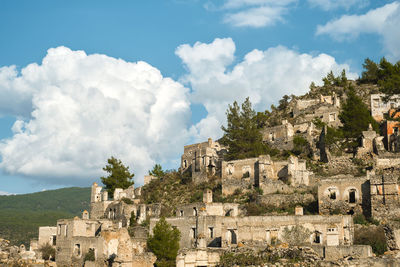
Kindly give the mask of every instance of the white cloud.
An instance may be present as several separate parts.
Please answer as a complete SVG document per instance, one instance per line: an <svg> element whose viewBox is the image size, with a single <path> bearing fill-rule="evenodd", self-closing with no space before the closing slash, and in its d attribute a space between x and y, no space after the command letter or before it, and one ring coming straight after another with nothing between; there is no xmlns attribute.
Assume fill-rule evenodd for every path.
<svg viewBox="0 0 400 267"><path fill-rule="evenodd" d="M106 159L113 155L119 158L135 172L135 180L141 182L144 174L156 162L166 163L181 153L182 147L187 139L187 129L190 117L190 104L187 96L188 90L181 84L163 76L157 69L144 62L132 63L98 54L86 55L84 51L72 51L64 46L53 49L49 49L41 64L30 64L18 73L14 67L4 67L0 69L0 96L15 93L0 102L0 112L10 110L16 114L25 114L30 112L23 108L26 102L31 109L31 117L16 121L13 127L13 137L0 141L1 168L9 173L29 176L46 179L53 177L52 182L68 184L68 177L81 179L83 184L104 174L101 169L106 163ZM14 102L22 104L12 111L10 103Z"/></svg>
<svg viewBox="0 0 400 267"><path fill-rule="evenodd" d="M226 0L220 8L216 8L214 4L210 2L205 5L205 8L209 10L221 10L226 12L223 21L235 27L252 27L256 28L270 26L274 25L276 23L284 20L283 16L288 12L290 5L297 2L297 0Z"/></svg>
<svg viewBox="0 0 400 267"><path fill-rule="evenodd" d="M354 6L359 8L367 6L369 4L369 0L308 0L309 4L314 7L318 7L326 11L341 8L348 10L352 7L354 7Z"/></svg>
<svg viewBox="0 0 400 267"><path fill-rule="evenodd" d="M193 46L186 44L178 47L176 53L187 67L188 73L183 80L191 85L193 91L191 96L192 101L203 104L208 112L208 116L192 127L192 132L199 141L211 137L216 138L221 137L220 125L225 122L225 113L227 106L236 100L242 102L248 95L257 110L265 110L275 103L285 94L293 94L297 95L306 93L312 80L320 84L323 77L332 69L337 75L344 68L348 73L348 77L353 78L358 76L354 73L349 73L349 66L345 64L338 64L333 57L326 54L321 54L314 56L307 54L302 54L282 46L273 47L263 51L257 49L248 53L242 61L228 69L234 58L235 44L231 38L216 39L210 44L197 43ZM203 60L201 55L206 55ZM225 51L220 47L226 47Z"/></svg>
<svg viewBox="0 0 400 267"><path fill-rule="evenodd" d="M18 76L18 72L15 66L11 66L7 67L0 67L0 116L5 115L22 116L26 117L29 116L32 109L31 99L32 97L32 92L28 84L30 81L25 80Z"/></svg>
<svg viewBox="0 0 400 267"><path fill-rule="evenodd" d="M318 26L316 33L318 35L326 34L339 41L355 39L361 34L365 33L370 34L379 34L383 39L383 45L385 50L388 55L389 59L396 60L400 60L400 32L398 28L400 24L400 3L396 1L379 8L373 9L362 15L345 15L337 19L328 22L327 24Z"/></svg>
<svg viewBox="0 0 400 267"><path fill-rule="evenodd" d="M251 8L246 10L235 13L230 13L225 16L224 21L225 23L230 24L237 27L243 27L247 26L252 27L258 27L271 26L278 22L283 20L283 15L286 11L286 8L282 7L261 6L259 7Z"/></svg>
<svg viewBox="0 0 400 267"><path fill-rule="evenodd" d="M8 192L2 191L0 191L0 195L7 195L5 196L10 195L15 195L13 194Z"/></svg>

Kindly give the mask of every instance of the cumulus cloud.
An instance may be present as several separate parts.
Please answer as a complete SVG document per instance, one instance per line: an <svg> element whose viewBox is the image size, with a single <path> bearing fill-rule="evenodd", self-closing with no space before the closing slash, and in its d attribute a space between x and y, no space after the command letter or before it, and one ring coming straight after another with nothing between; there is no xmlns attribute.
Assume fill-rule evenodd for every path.
<svg viewBox="0 0 400 267"><path fill-rule="evenodd" d="M284 21L284 16L288 11L290 5L297 2L297 0L225 0L221 7L217 8L212 2L208 2L205 6L207 10L221 10L225 13L222 21L235 27L252 27L257 28L262 27L271 26L281 21Z"/></svg>
<svg viewBox="0 0 400 267"><path fill-rule="evenodd" d="M190 106L187 88L172 79L163 77L159 70L144 62L133 63L99 54L88 55L83 51L72 51L64 46L53 49L49 49L41 64L31 64L22 69L20 73L13 66L0 68L0 96L11 93L11 97L0 98L0 111L16 114L31 114L23 119L17 120L13 126L13 137L0 141L1 168L9 173L41 178L52 177L52 182L68 184L68 177L80 178L83 184L104 174L100 169L106 164L106 159L113 155L120 159L136 173L135 180L140 183L145 173L156 162L166 163L180 153L188 137L187 129L190 117ZM22 107L10 108L13 101ZM24 110L26 102L29 108Z"/></svg>
<svg viewBox="0 0 400 267"><path fill-rule="evenodd" d="M273 47L263 51L256 49L250 52L239 62L233 66L231 66L234 59L235 45L231 38L215 39L211 44L197 43L192 46L187 44L182 45L177 48L176 53L187 67L188 72L183 81L191 85L192 89L191 99L194 102L203 104L208 112L208 116L192 127L192 132L200 141L210 137L217 138L221 136L220 124L225 123L225 113L227 106L235 100L241 102L249 96L256 109L263 111L276 102L285 94L304 94L313 80L319 85L322 78L331 70L338 75L344 68L350 78L356 78L357 74L349 72L349 66L345 64L338 64L333 57L326 54L320 54L316 56L295 51L282 46Z"/></svg>
<svg viewBox="0 0 400 267"><path fill-rule="evenodd" d="M393 60L400 60L400 32L397 27L400 25L400 3L396 1L379 8L373 9L362 15L345 15L337 19L330 21L324 25L318 25L316 33L318 35L326 34L338 41L349 40L355 39L361 34L377 34L381 36L383 40L383 44L384 48L387 53L389 58Z"/></svg>
<svg viewBox="0 0 400 267"><path fill-rule="evenodd" d="M353 7L358 7L358 8L367 6L370 2L367 0L308 0L309 4L314 7L318 7L326 11L341 8L348 10Z"/></svg>

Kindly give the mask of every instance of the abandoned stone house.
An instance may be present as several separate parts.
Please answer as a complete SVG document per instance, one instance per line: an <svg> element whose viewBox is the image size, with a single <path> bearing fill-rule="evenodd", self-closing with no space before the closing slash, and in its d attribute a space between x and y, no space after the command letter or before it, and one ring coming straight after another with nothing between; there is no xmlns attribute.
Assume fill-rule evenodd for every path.
<svg viewBox="0 0 400 267"><path fill-rule="evenodd" d="M47 226L41 226L43 227L39 227L38 239L34 239L30 240L30 249L28 250L35 252L36 256L41 259L41 253L39 249L47 244L48 244L55 248L56 246L57 227Z"/></svg>
<svg viewBox="0 0 400 267"><path fill-rule="evenodd" d="M279 184L289 184L293 186L308 185L309 183L309 177L312 173L306 169L306 162L294 156L290 156L288 160L280 161L272 161L269 155L262 155L258 157L240 160L226 161L222 161L222 191L223 195L228 195L232 194L237 190L245 191L257 187L262 189L265 194L274 193L279 188ZM277 184L273 187L271 187L271 183Z"/></svg>
<svg viewBox="0 0 400 267"><path fill-rule="evenodd" d="M236 212L236 204L230 204L229 208L233 208L231 213L225 214L227 203L214 203L210 202L212 196L209 190L201 203L193 203L177 207L176 217L166 218L167 222L181 231L180 245L181 251L177 258L177 266L207 266L215 266L218 262L218 255L227 249L239 246L258 247L287 241L285 232L293 227L298 226L304 227L309 235L306 242L310 245L323 247L340 246L347 251L352 248L354 233L352 217L348 215L338 215L330 216L314 215L304 216L301 208L295 215L287 216L243 216ZM150 233L158 221L159 218L151 218L150 223ZM365 254L371 255L370 249L366 249Z"/></svg>
<svg viewBox="0 0 400 267"><path fill-rule="evenodd" d="M370 191L371 213L372 216L381 220L391 218L398 218L400 211L400 200L399 196L400 188L398 182L398 174L395 174L388 170L385 172L377 174L373 171L369 173Z"/></svg>
<svg viewBox="0 0 400 267"><path fill-rule="evenodd" d="M76 217L72 219L58 220L56 231L56 260L58 266L82 266L86 254L90 251L94 254L95 260L95 266L103 266L107 261L114 266L124 266L128 267L141 266L152 266L156 259L153 254L146 252L147 230L142 227L136 227L132 229L134 238L130 236L127 229L131 216L135 216L135 222L136 220L139 224L151 216L155 216L159 217L160 211L160 205L155 204L151 205L141 204L138 199L135 199L135 190L137 195L138 191L132 186L125 190L118 188L114 190L113 199L109 199L107 192L102 190L102 188L93 182L91 193L91 213L84 211L81 218Z"/></svg>
<svg viewBox="0 0 400 267"><path fill-rule="evenodd" d="M400 200L399 195L400 189L398 181L398 173L393 173L392 169L387 169L381 170L377 169L375 170L367 171L367 176L361 177L355 177L347 175L342 175L321 179L318 186L318 194L319 214L326 214L338 213L345 214L363 214L368 217L373 217L379 219L397 218L400 211ZM374 172L379 171L379 173Z"/></svg>
<svg viewBox="0 0 400 267"><path fill-rule="evenodd" d="M57 220L57 234L56 257L57 266L82 266L87 253L91 252L94 256L93 266L103 266L108 262L110 266L124 266L129 267L138 266L153 266L156 259L152 253L146 252L146 246L147 234L143 228L138 228L135 232L135 236L133 239L129 234L127 228L123 228L107 219L98 219L80 218L76 217L73 219ZM82 216L86 217L87 213Z"/></svg>
<svg viewBox="0 0 400 267"><path fill-rule="evenodd" d="M347 175L339 175L334 177L324 178L320 180L318 188L318 195L319 213L325 215L334 213L345 214L362 214L370 216L370 185L368 177L355 177Z"/></svg>
<svg viewBox="0 0 400 267"><path fill-rule="evenodd" d="M333 127L337 127L341 125L338 115L339 115L341 106L340 99L334 92L332 96L324 96L320 95L319 99L307 99L303 100L299 99L295 100L296 102L292 112L293 117L296 123L294 124L300 124L306 122L310 122L317 118L329 126Z"/></svg>
<svg viewBox="0 0 400 267"><path fill-rule="evenodd" d="M197 184L199 183L206 182L209 175L217 175L220 169L221 159L222 161L222 155L226 150L219 142L213 141L210 137L207 142L195 144L184 146L184 152L181 158L181 173L190 173L193 182Z"/></svg>
<svg viewBox="0 0 400 267"><path fill-rule="evenodd" d="M113 199L108 199L108 192L102 189L97 183L93 183L91 193L91 211L90 209L91 219L102 219L106 218L112 220L117 221L124 227L127 225L132 215L134 215L137 222L141 223L151 216L159 216L161 208L159 204L152 204L148 205L140 203L139 199L135 199L135 191L137 195L140 192L132 186L125 190L118 188L115 189Z"/></svg>
<svg viewBox="0 0 400 267"><path fill-rule="evenodd" d="M387 114L388 113L390 109L398 109L400 106L400 97L399 95L395 95L385 101L385 95L383 94L371 94L370 98L371 100L371 114L374 119L379 122L383 121L385 118L385 114Z"/></svg>

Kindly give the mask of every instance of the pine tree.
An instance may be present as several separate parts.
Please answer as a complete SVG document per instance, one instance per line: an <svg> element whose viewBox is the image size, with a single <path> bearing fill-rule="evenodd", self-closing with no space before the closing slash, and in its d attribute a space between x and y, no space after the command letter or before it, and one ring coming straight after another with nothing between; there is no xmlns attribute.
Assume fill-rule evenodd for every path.
<svg viewBox="0 0 400 267"><path fill-rule="evenodd" d="M160 178L164 177L166 173L163 170L161 165L159 164L155 164L152 170L148 172L150 176L151 175L154 176L158 178Z"/></svg>
<svg viewBox="0 0 400 267"><path fill-rule="evenodd" d="M153 235L148 238L147 245L150 250L156 255L157 259L156 266L159 267L170 267L175 266L175 262L179 249L180 233L178 229L174 228L168 223L166 221L162 216L153 229Z"/></svg>
<svg viewBox="0 0 400 267"><path fill-rule="evenodd" d="M375 62L368 58L366 58L363 65L364 70L362 73L360 81L363 83L375 83L375 85L378 81L378 73L379 69L378 64L375 63Z"/></svg>
<svg viewBox="0 0 400 267"><path fill-rule="evenodd" d="M221 143L228 146L229 148L226 158L227 160L240 159L259 156L259 155L268 153L269 149L262 141L262 136L258 126L256 113L252 108L249 98L247 98L242 104L240 108L236 101L231 105L229 107L226 113L227 117L227 127L221 127L224 132L224 135L221 140Z"/></svg>
<svg viewBox="0 0 400 267"><path fill-rule="evenodd" d="M361 135L362 131L367 130L370 123L372 124L373 128L377 130L378 126L377 122L373 119L367 106L362 100L361 98L357 96L353 87L350 87L347 93L347 101L343 104L342 111L339 116L340 119L343 124L342 130L345 138L357 138Z"/></svg>
<svg viewBox="0 0 400 267"><path fill-rule="evenodd" d="M101 180L109 194L112 198L115 188L120 188L125 189L134 184L134 181L131 179L134 177L134 173L129 173L129 167L122 164L121 160L112 157L108 160L108 164L102 169L110 174L106 177L101 177Z"/></svg>

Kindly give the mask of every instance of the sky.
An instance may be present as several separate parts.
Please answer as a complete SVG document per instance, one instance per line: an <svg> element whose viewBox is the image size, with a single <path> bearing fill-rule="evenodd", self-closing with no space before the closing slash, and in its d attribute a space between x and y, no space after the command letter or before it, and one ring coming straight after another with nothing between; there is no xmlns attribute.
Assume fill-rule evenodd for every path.
<svg viewBox="0 0 400 267"><path fill-rule="evenodd" d="M141 185L145 174L157 162L167 169L178 169L184 145L221 137L227 106L235 101L241 102L248 96L257 111L264 111L286 94L306 94L311 81L321 85L321 79L331 70L338 75L344 68L349 78L355 79L362 73L362 64L367 57L377 61L384 57L393 62L400 60L400 2L377 0L152 0L143 1L69 0L0 0L0 194L19 194L72 186L88 186L105 174L102 170L110 156L117 157L135 173L135 185Z"/></svg>

